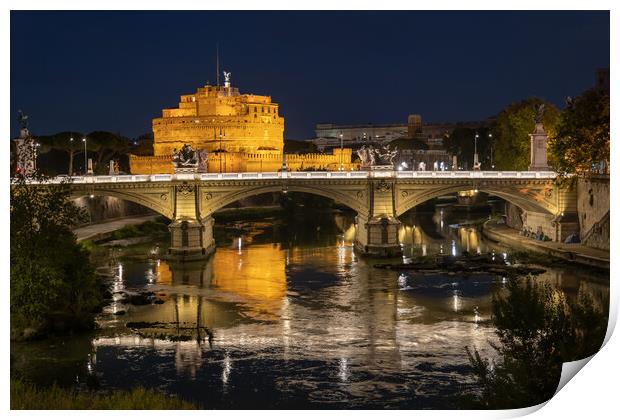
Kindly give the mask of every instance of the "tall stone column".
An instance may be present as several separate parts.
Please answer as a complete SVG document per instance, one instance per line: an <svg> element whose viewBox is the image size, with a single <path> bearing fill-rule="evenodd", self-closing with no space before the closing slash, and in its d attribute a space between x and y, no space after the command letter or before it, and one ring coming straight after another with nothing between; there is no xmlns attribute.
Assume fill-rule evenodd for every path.
<svg viewBox="0 0 620 420"><path fill-rule="evenodd" d="M358 251L365 255L381 257L393 257L402 255L402 249L398 239L398 233L401 223L395 216L394 183L394 178L383 178L379 179L371 179L368 184L369 214L359 214L356 218L356 233L355 246Z"/></svg>
<svg viewBox="0 0 620 420"><path fill-rule="evenodd" d="M541 122L536 122L534 132L530 134L531 144L530 162L529 169L531 171L546 171L550 170L547 161L547 135Z"/></svg>
<svg viewBox="0 0 620 420"><path fill-rule="evenodd" d="M168 253L169 258L184 261L201 259L206 258L215 251L215 243L213 237L213 228L214 220L210 215L206 217L200 217L198 202L198 186L184 182L175 186L174 201L175 199L175 212L173 221L169 226L171 237L171 243Z"/></svg>

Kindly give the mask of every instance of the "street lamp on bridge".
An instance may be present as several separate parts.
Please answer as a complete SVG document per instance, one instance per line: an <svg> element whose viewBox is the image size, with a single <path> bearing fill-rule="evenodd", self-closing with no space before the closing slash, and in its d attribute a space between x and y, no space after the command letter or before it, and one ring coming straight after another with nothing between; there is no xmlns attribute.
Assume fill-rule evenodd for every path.
<svg viewBox="0 0 620 420"><path fill-rule="evenodd" d="M84 173L86 176L88 171L87 158L87 139L84 137L82 140L84 144Z"/></svg>
<svg viewBox="0 0 620 420"><path fill-rule="evenodd" d="M489 139L490 153L490 159L491 169L494 169L493 158L493 138L492 133L489 133L488 135Z"/></svg>
<svg viewBox="0 0 620 420"><path fill-rule="evenodd" d="M474 141L475 150L474 148L474 158L473 169L476 170L480 170L480 164L478 160L477 145L477 141L479 137L479 135L476 131Z"/></svg>
<svg viewBox="0 0 620 420"><path fill-rule="evenodd" d="M339 135L340 139L340 165L339 170L342 171L343 169L343 135L342 131Z"/></svg>

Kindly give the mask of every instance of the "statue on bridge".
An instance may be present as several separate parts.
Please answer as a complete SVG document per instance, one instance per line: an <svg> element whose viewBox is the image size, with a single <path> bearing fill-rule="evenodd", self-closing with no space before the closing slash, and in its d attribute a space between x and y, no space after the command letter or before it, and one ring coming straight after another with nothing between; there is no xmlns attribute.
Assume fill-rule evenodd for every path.
<svg viewBox="0 0 620 420"><path fill-rule="evenodd" d="M35 174L36 170L37 146L28 129L28 117L19 109L17 120L20 130L20 136L13 140L15 143L15 155L10 158L15 159L16 173L29 177Z"/></svg>
<svg viewBox="0 0 620 420"><path fill-rule="evenodd" d="M534 132L530 134L530 160L529 171L545 171L549 170L547 159L547 135L542 122L543 117L545 110L545 104L541 103L534 107L535 111L534 119L535 127Z"/></svg>
<svg viewBox="0 0 620 420"><path fill-rule="evenodd" d="M542 103L534 106L535 112L534 122L537 124L542 122L543 115L545 110L545 105L546 104Z"/></svg>
<svg viewBox="0 0 620 420"><path fill-rule="evenodd" d="M393 161L396 156L398 152L397 148L395 146L392 150L389 145L387 145L382 148L382 152L379 155L381 162L383 162L379 164L388 165L393 165L394 163Z"/></svg>
<svg viewBox="0 0 620 420"><path fill-rule="evenodd" d="M198 154L194 151L190 145L184 144L182 148L178 152L175 148L173 154L172 162L175 168L175 173L192 172L197 172L199 164L199 158Z"/></svg>
<svg viewBox="0 0 620 420"><path fill-rule="evenodd" d="M394 163L393 161L398 152L397 148L395 146L392 150L389 145L379 148L364 145L356 152L360 159L362 168L371 168L374 166L392 166L393 168Z"/></svg>
<svg viewBox="0 0 620 420"><path fill-rule="evenodd" d="M371 159L374 160L374 156L372 156L371 151L371 147L367 147L364 144L361 148L356 151L356 153L360 159L362 168L371 166Z"/></svg>
<svg viewBox="0 0 620 420"><path fill-rule="evenodd" d="M196 153L197 155L198 162L198 166L197 171L200 173L204 173L208 172L208 154L206 150L202 149L198 149Z"/></svg>

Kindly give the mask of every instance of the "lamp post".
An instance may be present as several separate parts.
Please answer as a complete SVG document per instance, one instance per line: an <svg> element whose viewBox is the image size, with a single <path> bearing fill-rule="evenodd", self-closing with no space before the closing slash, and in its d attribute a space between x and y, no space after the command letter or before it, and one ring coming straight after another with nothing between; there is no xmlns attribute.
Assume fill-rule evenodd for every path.
<svg viewBox="0 0 620 420"><path fill-rule="evenodd" d="M88 168L87 165L87 139L84 137L82 140L84 144L84 174L87 175Z"/></svg>
<svg viewBox="0 0 620 420"><path fill-rule="evenodd" d="M221 129L220 127L219 140L219 150L218 155L219 153L219 173L222 173L222 142L223 134Z"/></svg>
<svg viewBox="0 0 620 420"><path fill-rule="evenodd" d="M41 144L37 142L37 143L34 144L33 157L33 171L36 172L37 168L38 150L40 148Z"/></svg>
<svg viewBox="0 0 620 420"><path fill-rule="evenodd" d="M478 161L477 145L477 141L479 137L479 135L477 132L475 135L475 139L474 144L475 142L474 159L473 170L478 170L480 169L480 165Z"/></svg>
<svg viewBox="0 0 620 420"><path fill-rule="evenodd" d="M74 158L73 143L74 139L71 135L70 140L70 148L69 146L70 154L69 175L68 173L69 177L72 177L73 175L73 156Z"/></svg>
<svg viewBox="0 0 620 420"><path fill-rule="evenodd" d="M488 134L490 149L490 160L491 168L494 169L493 158L493 138L492 133L490 133Z"/></svg>
<svg viewBox="0 0 620 420"><path fill-rule="evenodd" d="M340 166L339 170L342 171L343 169L343 133L341 132L339 136L340 138Z"/></svg>

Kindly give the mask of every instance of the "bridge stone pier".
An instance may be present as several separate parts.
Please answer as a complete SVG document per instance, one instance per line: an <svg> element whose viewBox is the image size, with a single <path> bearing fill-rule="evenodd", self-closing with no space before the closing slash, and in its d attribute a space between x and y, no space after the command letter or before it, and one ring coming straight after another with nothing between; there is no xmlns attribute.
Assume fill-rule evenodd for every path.
<svg viewBox="0 0 620 420"><path fill-rule="evenodd" d="M215 250L213 235L213 213L224 206L244 198L268 192L303 192L331 198L357 212L355 248L362 254L381 257L398 255L402 252L398 237L400 222L398 217L410 209L430 199L463 190L477 190L501 197L523 209L527 221L535 232L537 227L543 227L544 234L559 242L572 232L579 233L576 192L573 187L560 185L555 182L556 174L552 172L489 172L485 171L427 172L376 170L377 171L222 173L98 176L74 177L69 180L73 198L85 196L112 196L138 203L170 219L171 242L168 252L171 259L188 260L205 258ZM52 179L51 183L68 182L61 179Z"/></svg>

